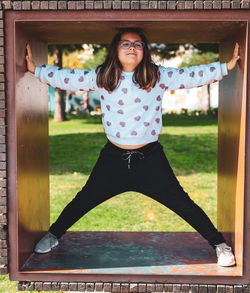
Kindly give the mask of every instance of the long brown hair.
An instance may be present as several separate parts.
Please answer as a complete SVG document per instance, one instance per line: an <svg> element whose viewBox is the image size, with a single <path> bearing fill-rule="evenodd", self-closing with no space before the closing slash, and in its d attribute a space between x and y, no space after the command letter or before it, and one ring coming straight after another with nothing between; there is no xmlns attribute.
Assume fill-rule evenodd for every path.
<svg viewBox="0 0 250 293"><path fill-rule="evenodd" d="M144 89L153 88L157 82L160 78L160 73L157 65L152 61L147 39L141 29L137 28L122 28L117 32L112 41L107 55L105 60L103 64L99 65L96 69L97 75L97 86L104 88L109 91L113 91L117 87L121 77L122 70L122 66L118 58L118 54L117 49L119 42L121 39L122 34L129 32L137 33L141 38L145 45L143 49L143 58L142 60L135 69L133 76L133 82L139 84L140 88Z"/></svg>

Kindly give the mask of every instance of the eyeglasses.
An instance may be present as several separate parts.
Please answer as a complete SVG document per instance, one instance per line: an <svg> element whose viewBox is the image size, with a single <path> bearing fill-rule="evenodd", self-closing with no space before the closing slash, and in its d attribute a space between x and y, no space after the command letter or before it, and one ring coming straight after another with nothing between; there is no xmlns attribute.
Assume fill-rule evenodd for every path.
<svg viewBox="0 0 250 293"><path fill-rule="evenodd" d="M144 48L145 44L144 42L139 41L131 42L128 40L124 40L119 42L120 48L125 50L130 48L133 45L135 49L140 50L142 50Z"/></svg>

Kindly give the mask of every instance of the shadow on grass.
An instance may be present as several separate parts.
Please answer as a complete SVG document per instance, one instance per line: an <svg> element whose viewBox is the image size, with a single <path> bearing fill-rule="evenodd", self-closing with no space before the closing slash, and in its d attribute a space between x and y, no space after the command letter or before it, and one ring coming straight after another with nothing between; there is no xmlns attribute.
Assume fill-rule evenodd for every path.
<svg viewBox="0 0 250 293"><path fill-rule="evenodd" d="M211 173L217 172L217 134L212 134L180 135L161 134L158 141L163 145L165 153L172 167L177 175L185 175L202 172ZM50 136L50 174L57 174L78 172L89 175L97 159L102 148L107 141L105 133L85 133Z"/></svg>
<svg viewBox="0 0 250 293"><path fill-rule="evenodd" d="M185 127L196 126L204 126L217 125L217 117L213 116L205 116L207 115L195 116L179 115L173 114L163 114L162 117L163 126L181 126ZM78 115L80 114L76 115L69 115L67 116L68 120L81 120L81 123L86 124L102 124L102 122L101 115L94 115L86 114Z"/></svg>

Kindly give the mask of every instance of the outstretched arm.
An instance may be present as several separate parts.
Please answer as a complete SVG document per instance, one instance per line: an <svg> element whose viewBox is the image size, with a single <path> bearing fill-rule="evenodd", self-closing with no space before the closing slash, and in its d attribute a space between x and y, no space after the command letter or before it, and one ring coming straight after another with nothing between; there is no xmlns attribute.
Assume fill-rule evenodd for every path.
<svg viewBox="0 0 250 293"><path fill-rule="evenodd" d="M68 68L61 68L57 66L48 65L36 66L33 60L31 50L29 44L26 45L27 53L26 57L27 65L27 70L32 73L37 77L38 77L41 82L46 83L51 86L55 88L74 91L92 91L96 89L96 76L95 69L92 69L91 71L83 69L76 69L78 68L72 70Z"/></svg>
<svg viewBox="0 0 250 293"><path fill-rule="evenodd" d="M188 89L193 88L205 85L222 79L226 75L228 74L226 63L214 62L209 64L204 64L187 67L183 67L180 69L160 66L161 78L160 84L164 84L165 90Z"/></svg>
<svg viewBox="0 0 250 293"><path fill-rule="evenodd" d="M187 67L184 67L180 69L160 66L161 76L161 87L166 87L164 88L170 90L181 89L187 89L201 86L217 81L222 80L223 76L228 75L228 70L232 70L235 66L239 58L238 54L238 50L239 46L237 42L236 44L234 52L232 59L227 63L214 62L209 64L204 64Z"/></svg>

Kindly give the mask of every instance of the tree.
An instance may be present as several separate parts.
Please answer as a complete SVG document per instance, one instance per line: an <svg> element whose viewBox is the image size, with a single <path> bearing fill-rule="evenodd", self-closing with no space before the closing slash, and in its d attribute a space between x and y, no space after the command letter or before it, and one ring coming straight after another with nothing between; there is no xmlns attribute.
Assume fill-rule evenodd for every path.
<svg viewBox="0 0 250 293"><path fill-rule="evenodd" d="M82 46L77 44L75 45L49 45L48 47L49 55L53 56L54 65L61 67L62 67L63 61L63 53L67 54L76 50L81 50ZM60 122L65 121L67 120L65 110L65 105L64 100L66 95L66 91L64 90L55 89L55 104L54 121L56 122Z"/></svg>
<svg viewBox="0 0 250 293"><path fill-rule="evenodd" d="M168 59L176 57L179 53L180 47L183 47L185 51L187 51L191 49L198 52L198 54L201 54L209 52L215 53L219 54L218 53L219 48L217 44L202 44L190 43L170 44L164 44L152 43L151 42L150 47L152 54L159 56L163 59Z"/></svg>
<svg viewBox="0 0 250 293"><path fill-rule="evenodd" d="M84 64L84 68L90 70L91 70L104 62L107 54L107 49L108 48L104 47L98 50L94 51L93 52L93 58L87 60Z"/></svg>

